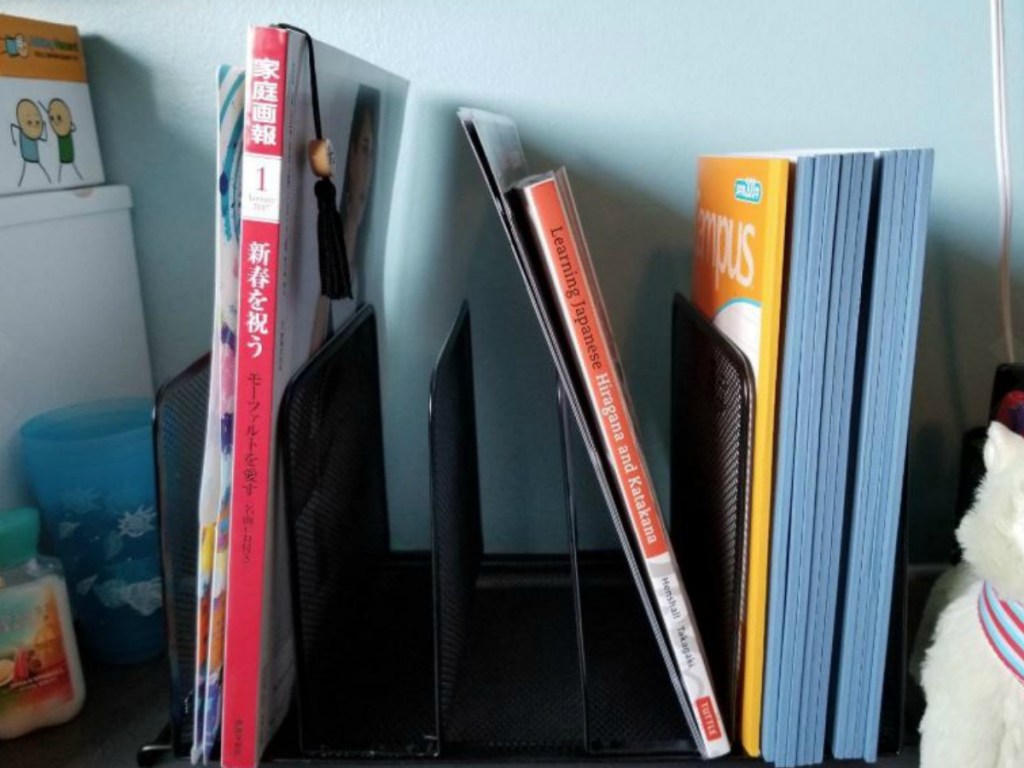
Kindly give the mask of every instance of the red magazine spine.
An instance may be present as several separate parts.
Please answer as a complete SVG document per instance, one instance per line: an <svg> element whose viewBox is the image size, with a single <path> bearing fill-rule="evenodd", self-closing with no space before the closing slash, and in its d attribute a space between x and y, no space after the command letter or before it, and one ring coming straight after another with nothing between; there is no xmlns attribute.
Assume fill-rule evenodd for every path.
<svg viewBox="0 0 1024 768"><path fill-rule="evenodd" d="M615 489L629 511L630 530L643 555L645 575L657 596L657 603L694 717L693 722L700 731L704 754L710 757L726 754L730 748L690 608L666 533L652 482L641 449L610 340L604 325L604 308L596 285L591 286L592 270L582 242L578 243L573 225L556 178L548 177L521 187L549 288L574 356L574 366L584 382L584 396L599 426L598 442L614 472Z"/></svg>
<svg viewBox="0 0 1024 768"><path fill-rule="evenodd" d="M284 144L288 32L263 27L250 30L247 62L242 169L239 295L239 321L236 355L233 485L228 558L221 763L228 768L250 768L258 764L262 742L260 728L262 643L265 590L266 540L270 497L274 479L270 475L274 447L271 442L279 262L281 244L281 173Z"/></svg>

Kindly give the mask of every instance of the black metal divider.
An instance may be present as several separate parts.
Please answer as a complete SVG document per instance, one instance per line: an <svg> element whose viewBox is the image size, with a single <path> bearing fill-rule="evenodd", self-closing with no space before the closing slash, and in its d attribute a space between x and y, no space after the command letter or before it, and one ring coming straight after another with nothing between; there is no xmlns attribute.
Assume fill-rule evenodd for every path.
<svg viewBox="0 0 1024 768"><path fill-rule="evenodd" d="M671 468L671 539L690 598L729 734L739 732L739 690L746 590L744 565L747 561L754 394L754 374L747 358L686 299L677 293L673 306L672 329Z"/></svg>
<svg viewBox="0 0 1024 768"><path fill-rule="evenodd" d="M268 751L267 760L319 759L340 760L440 758L451 762L628 759L692 760L697 757L623 553L580 551L577 530L581 515L608 515L607 509L578 510L575 500L571 445L578 439L565 397L557 392L565 474L568 555L497 556L484 553L481 523L471 336L468 307L464 305L436 364L430 392L430 472L433 539L430 552L398 553L390 551L384 486L376 328L372 309L363 308L289 384L280 429L284 487L291 544L299 679L294 714ZM185 757L189 740L194 649L196 512L208 370L201 360L161 390L155 421L169 630L179 630L171 649L173 738L170 745L151 745L140 751L140 763L154 761L164 749ZM883 749L898 750L902 716L903 606L899 574L883 718ZM674 341L673 374L682 359ZM686 412L673 406L674 423ZM691 594L702 587L690 581Z"/></svg>
<svg viewBox="0 0 1024 768"><path fill-rule="evenodd" d="M192 741L194 712L192 695L196 636L196 576L199 529L196 508L202 468L210 374L209 355L204 355L161 388L157 395L154 417L154 443L166 627L170 680L170 716L168 728L156 744L143 747L139 754L140 762L157 757L166 750L180 756L187 755Z"/></svg>
<svg viewBox="0 0 1024 768"><path fill-rule="evenodd" d="M664 662L639 599L627 559L621 551L582 551L579 546L579 522L595 516L608 516L608 509L580 510L576 502L573 445L580 442L567 398L558 384L558 399L568 519L580 671L584 701L583 720L586 751L593 756L668 755L697 758L697 753L678 702L664 668Z"/></svg>
<svg viewBox="0 0 1024 768"><path fill-rule="evenodd" d="M296 720L299 750L306 756L394 757L437 754L430 560L422 555L391 552L385 487L379 367L375 318L371 307L365 306L292 378L282 400L279 439L289 540L297 663ZM284 743L278 749L286 755L294 746Z"/></svg>
<svg viewBox="0 0 1024 768"><path fill-rule="evenodd" d="M431 490L438 649L438 690L442 757L559 758L583 754L582 706L570 563L565 556L493 556L484 554L482 541L469 306L463 305L450 335L438 359L432 380L430 404Z"/></svg>
<svg viewBox="0 0 1024 768"><path fill-rule="evenodd" d="M470 329L467 310L464 306L455 327L434 368L430 389L429 413L430 477L435 660L435 687L439 743L443 737L450 717L462 660L466 652L474 587L479 574L483 550L479 488Z"/></svg>

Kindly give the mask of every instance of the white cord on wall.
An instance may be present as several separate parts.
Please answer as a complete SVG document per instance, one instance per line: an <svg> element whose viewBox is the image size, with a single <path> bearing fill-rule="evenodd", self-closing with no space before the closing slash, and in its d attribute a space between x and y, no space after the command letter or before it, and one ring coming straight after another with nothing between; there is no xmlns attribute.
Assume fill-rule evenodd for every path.
<svg viewBox="0 0 1024 768"><path fill-rule="evenodd" d="M991 0L992 74L997 179L999 188L1000 238L1000 303L1002 327L1008 362L1014 362L1014 345L1011 300L1011 273L1010 264L1012 228L1012 188L1007 125L1004 51L1004 0Z"/></svg>

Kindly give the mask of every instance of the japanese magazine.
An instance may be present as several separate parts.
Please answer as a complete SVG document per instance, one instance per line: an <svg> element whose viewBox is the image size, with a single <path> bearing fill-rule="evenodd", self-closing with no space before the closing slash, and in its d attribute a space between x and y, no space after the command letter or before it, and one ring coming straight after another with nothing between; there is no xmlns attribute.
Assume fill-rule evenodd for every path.
<svg viewBox="0 0 1024 768"><path fill-rule="evenodd" d="M241 162L239 311L226 601L221 763L232 768L254 767L291 704L296 675L296 652L292 627L288 541L277 457L277 427L282 395L291 377L328 335L366 295L365 263L383 249L408 82L297 31L274 27L254 27L249 30ZM331 301L325 327L319 265L317 179L307 157L307 145L315 136L310 80L310 44L314 49L322 134L332 145L337 159L338 209L355 296Z"/></svg>

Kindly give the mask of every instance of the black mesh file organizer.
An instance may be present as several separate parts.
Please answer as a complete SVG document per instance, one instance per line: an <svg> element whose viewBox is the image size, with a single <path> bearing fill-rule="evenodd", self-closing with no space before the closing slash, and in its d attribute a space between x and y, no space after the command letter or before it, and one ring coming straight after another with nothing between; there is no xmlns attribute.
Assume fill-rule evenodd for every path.
<svg viewBox="0 0 1024 768"><path fill-rule="evenodd" d="M483 550L469 308L463 308L437 361L428 397L432 531L431 551L394 553L389 544L383 474L379 361L373 310L362 308L290 382L282 411L280 450L291 548L299 678L295 711L264 757L270 763L362 764L375 759L450 763L631 760L686 761L698 759L623 551L580 551L576 529L599 516L610 525L608 509L579 509L571 472L573 447L581 444L566 398L551 396L551 418L561 418L568 550L564 555L494 555ZM158 480L169 622L175 754L186 755L191 724L190 696L194 661L196 506L201 468L208 370L202 360L161 390L156 413ZM889 754L900 745L904 663L903 568L898 566L883 709L882 750ZM689 341L674 338L674 430L673 467L686 460L683 398L699 391L699 385L679 380L698 360L685 354ZM153 761L170 748L164 738L140 752L140 761ZM703 589L736 590L688 577L691 598ZM716 630L700 618L708 652ZM673 336L685 331L685 319L676 314Z"/></svg>
<svg viewBox="0 0 1024 768"><path fill-rule="evenodd" d="M739 676L742 653L742 636L750 505L750 472L753 427L754 375L747 357L684 297L677 294L673 309L671 537L685 581L696 586L689 593L730 733L737 733Z"/></svg>
<svg viewBox="0 0 1024 768"><path fill-rule="evenodd" d="M204 449L207 404L210 381L210 362L207 354L162 387L156 397L154 432L158 506L168 653L170 668L170 746L176 756L187 756L191 745L193 729L193 691L196 630L198 539L198 519L197 510Z"/></svg>

